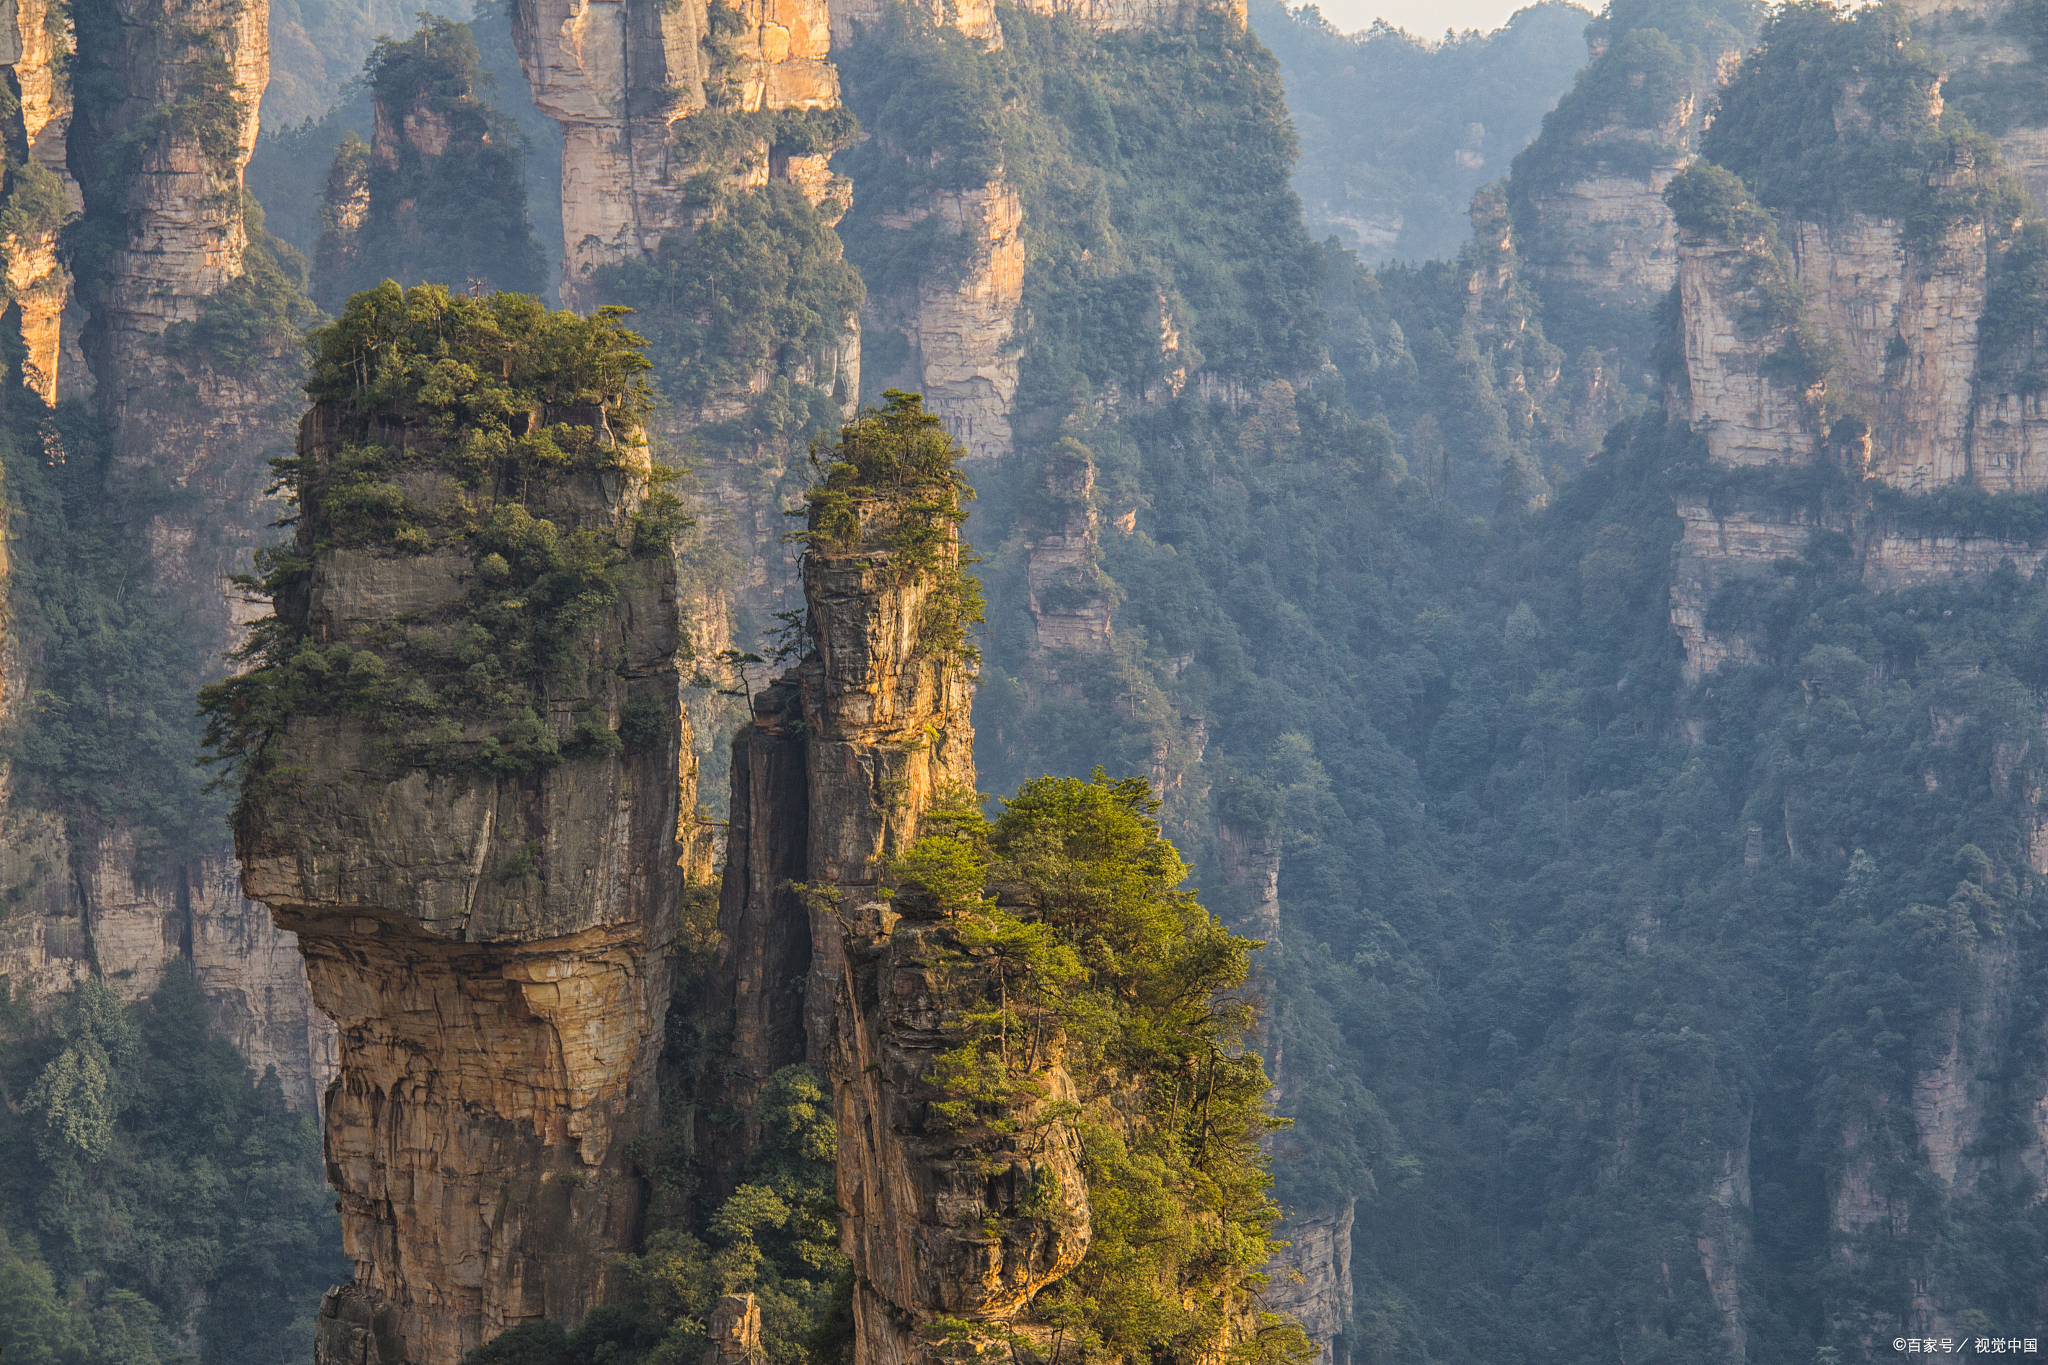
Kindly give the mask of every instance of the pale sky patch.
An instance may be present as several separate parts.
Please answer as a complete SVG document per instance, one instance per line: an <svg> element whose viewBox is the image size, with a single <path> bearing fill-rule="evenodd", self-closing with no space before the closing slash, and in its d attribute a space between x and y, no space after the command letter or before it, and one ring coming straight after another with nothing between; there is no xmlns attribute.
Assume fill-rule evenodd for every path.
<svg viewBox="0 0 2048 1365"><path fill-rule="evenodd" d="M1504 25L1513 13L1527 4L1530 0L1320 0L1319 6L1324 16L1342 31L1351 32L1369 28L1376 18L1384 18L1391 24L1432 42L1442 37L1446 29L1491 31Z"/></svg>

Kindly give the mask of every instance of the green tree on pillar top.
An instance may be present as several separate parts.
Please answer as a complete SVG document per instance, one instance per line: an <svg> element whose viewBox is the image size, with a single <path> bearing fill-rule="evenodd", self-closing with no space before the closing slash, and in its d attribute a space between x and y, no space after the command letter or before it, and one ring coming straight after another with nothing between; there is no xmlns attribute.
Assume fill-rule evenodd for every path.
<svg viewBox="0 0 2048 1365"><path fill-rule="evenodd" d="M381 40L364 65L376 106L376 132L367 146L351 134L338 153L326 187L314 274L314 297L332 312L352 294L390 278L405 284L440 283L461 289L473 281L513 292L536 293L546 285L546 266L527 219L521 135L483 96L490 85L468 26L429 14L411 38Z"/></svg>

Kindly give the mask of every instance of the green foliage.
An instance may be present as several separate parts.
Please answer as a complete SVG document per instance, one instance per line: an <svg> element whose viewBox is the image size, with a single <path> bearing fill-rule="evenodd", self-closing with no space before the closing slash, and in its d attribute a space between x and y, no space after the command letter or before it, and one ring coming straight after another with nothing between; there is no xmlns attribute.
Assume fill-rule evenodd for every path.
<svg viewBox="0 0 2048 1365"><path fill-rule="evenodd" d="M9 166L5 201L0 203L0 238L24 243L52 239L71 216L69 198L59 177L31 156Z"/></svg>
<svg viewBox="0 0 2048 1365"><path fill-rule="evenodd" d="M396 137L386 156L369 157L359 143L343 142L328 178L321 239L316 251L316 295L329 309L386 278L536 293L548 275L527 219L523 137L483 96L489 82L470 26L425 13L418 30L407 39L381 38L365 63L364 78L389 128L428 120L446 134L441 146L431 152L410 136Z"/></svg>
<svg viewBox="0 0 2048 1365"><path fill-rule="evenodd" d="M209 1031L204 1000L188 969L176 960L145 1004L127 1006L97 977L84 981L41 1028L17 1026L0 1044L0 1077L22 1102L0 1117L0 1350L35 1365L261 1365L310 1360L315 1308L322 1289L347 1272L314 1124L287 1109L275 1071L254 1081L241 1054Z"/></svg>
<svg viewBox="0 0 2048 1365"><path fill-rule="evenodd" d="M1469 210L1472 196L1535 137L1545 110L1566 90L1585 59L1583 10L1551 0L1519 10L1496 31L1412 35L1380 21L1363 33L1343 34L1312 4L1292 10L1270 0L1251 7L1251 25L1279 60L1289 112L1302 143L1293 182L1312 234L1332 233L1369 261L1452 259L1470 236Z"/></svg>
<svg viewBox="0 0 2048 1365"><path fill-rule="evenodd" d="M416 21L417 0L273 0L269 12L270 78L261 98L261 127L284 130L319 120L360 93L356 83L364 59L382 35L403 32ZM318 150L315 174L335 145L330 141ZM311 243L294 241L302 250L310 251ZM278 205L267 203L275 220Z"/></svg>
<svg viewBox="0 0 2048 1365"><path fill-rule="evenodd" d="M1762 362L1761 371L1780 386L1802 396L1819 393L1835 361L1837 343L1806 317L1806 293L1797 278L1795 264L1780 238L1773 215L1757 203L1741 180L1724 167L1700 160L1679 173L1668 184L1664 196L1682 230L1716 236L1740 248L1744 256L1734 281L1743 296L1738 318L1753 336L1763 336L1775 343ZM1827 420L1842 415L1831 408L1830 395L1820 394L1815 414Z"/></svg>
<svg viewBox="0 0 2048 1365"><path fill-rule="evenodd" d="M2048 387L2048 356L2043 353L2042 319L2048 315L2048 226L2030 214L2014 233L1992 235L1989 285L1985 306L1978 325L1980 377L2000 386L1999 391L2031 395Z"/></svg>
<svg viewBox="0 0 2048 1365"><path fill-rule="evenodd" d="M937 417L923 410L921 396L889 389L882 409L867 408L841 429L837 443L812 455L820 477L807 492L808 529L797 535L815 546L847 551L862 543L887 552L899 581L921 576L932 580L920 618L920 649L946 656L976 657L966 631L984 618L980 583L965 571L973 561L958 534L974 492L958 465L964 453Z"/></svg>
<svg viewBox="0 0 2048 1365"><path fill-rule="evenodd" d="M793 376L828 374L832 356L853 326L864 294L859 276L844 260L832 230L796 185L779 182L718 198L710 218L686 239L671 233L651 258L622 261L593 271L590 287L608 301L631 308L650 337L649 352L668 399L697 408L765 373L787 382ZM785 428L797 440L833 425L836 413L828 396L808 385L812 396L780 423L770 418L769 399L757 400L751 420ZM686 129L716 115L698 115L679 124Z"/></svg>
<svg viewBox="0 0 2048 1365"><path fill-rule="evenodd" d="M698 1365L706 1351L706 1323L721 1294L753 1293L762 1314L762 1358L771 1365L838 1360L845 1328L834 1316L845 1311L852 1280L847 1259L838 1249L835 1167L837 1136L827 1090L811 1066L785 1066L767 1080L749 1118L761 1135L742 1166L737 1187L705 1212L701 1237L676 1226L655 1229L642 1252L615 1260L612 1301L592 1311L574 1333L552 1323L533 1323L508 1331L464 1357L464 1365Z"/></svg>
<svg viewBox="0 0 2048 1365"><path fill-rule="evenodd" d="M981 998L950 1022L965 1035L927 1074L942 1097L927 1105L930 1127L1000 1139L1061 1116L1074 1121L1081 1136L1091 1232L1087 1255L1078 1268L1040 1294L1035 1306L1081 1360L1168 1360L1205 1357L1220 1337L1237 1360L1301 1359L1309 1350L1298 1329L1262 1319L1253 1304L1276 1218L1261 1141L1282 1122L1267 1117L1267 1074L1248 1041L1258 1010L1243 994L1254 943L1231 933L1180 886L1189 871L1154 819L1160 805L1143 778L1112 782L1098 769L1091 780L1049 777L1025 784L991 823L967 803L939 809L893 873L905 913L946 918L957 951L986 982ZM1079 1088L1078 1106L1044 1105L1052 1065L1062 1065ZM1034 1188L1020 1199L1018 1216L1041 1219L1057 1202L1056 1192Z"/></svg>
<svg viewBox="0 0 2048 1365"><path fill-rule="evenodd" d="M587 320L511 293L471 300L428 285L406 291L389 282L352 300L340 318L313 335L309 396L334 405L340 443L319 458L277 460L280 485L299 508L297 541L258 555L259 576L245 584L279 605L275 615L255 626L240 657L246 671L200 692L208 746L249 778L261 772L265 747L293 715L339 710L372 721L390 735L394 760L438 769L531 772L586 753L613 753L623 741L588 713L566 740L556 738L537 712L550 688L589 655L589 632L611 607L636 560L666 556L683 517L666 469L640 475L630 456L648 400L639 340L610 308ZM304 596L314 555L344 546L407 555L456 551L475 571L445 620L398 622L365 636L321 644L309 637ZM572 510L533 515L565 480L612 469L649 483L624 545L617 526L563 524ZM446 480L448 495L428 504L407 491L427 475Z"/></svg>
<svg viewBox="0 0 2048 1365"><path fill-rule="evenodd" d="M1518 222L1526 222L1530 198L1599 172L1644 178L1652 167L1682 158L1684 125L1693 106L1714 88L1716 62L1724 51L1741 48L1756 24L1760 7L1748 0L1651 0L1647 3L1613 5L1587 29L1599 52L1554 110L1543 117L1543 134L1515 159L1510 192Z"/></svg>
<svg viewBox="0 0 2048 1365"><path fill-rule="evenodd" d="M1851 211L1900 221L1909 246L1925 251L1937 245L1951 226L1984 213L1994 188L1995 149L1956 112L1936 113L1939 60L1913 41L1902 10L1872 6L1849 13L1827 0L1800 0L1777 9L1723 91L1715 120L1702 139L1700 155L1738 174L1765 206L1812 221L1832 221Z"/></svg>
<svg viewBox="0 0 2048 1365"><path fill-rule="evenodd" d="M110 456L104 430L79 404L65 404L53 414L17 401L0 414L0 468L4 466L11 532L8 604L12 629L38 644L28 670L28 694L4 737L20 792L41 805L135 828L148 863L219 838L224 808L192 766L201 738L191 699L209 664L189 631L160 597L136 590L148 577L145 546L106 517L105 492Z"/></svg>
<svg viewBox="0 0 2048 1365"><path fill-rule="evenodd" d="M1000 8L1004 45L988 52L950 28L931 27L908 7L862 35L839 58L848 102L872 136L840 158L855 182L856 205L843 229L848 251L884 307L899 307L917 278L955 275L978 251L931 217L911 232L883 225L881 217L945 191L984 185L997 168L1022 197L1026 256L1024 361L1018 418L1050 428L1097 393L1141 394L1194 362L1246 382L1314 367L1320 336L1313 300L1318 265L1286 176L1294 151L1275 62L1253 38L1219 13L1204 11L1187 28L1094 35L1077 21ZM1162 310L1181 334L1179 355L1160 350Z"/></svg>
<svg viewBox="0 0 2048 1365"><path fill-rule="evenodd" d="M1769 213L1758 205L1738 177L1721 166L1706 162L1694 162L1668 183L1664 196L1679 227L1685 231L1735 240L1756 239L1777 243L1776 222Z"/></svg>
<svg viewBox="0 0 2048 1365"><path fill-rule="evenodd" d="M253 194L243 194L245 228L249 237L241 273L204 300L197 320L172 324L164 336L164 349L170 356L200 354L221 373L245 377L292 356L320 312L304 294L305 264L293 248L265 232L263 210Z"/></svg>

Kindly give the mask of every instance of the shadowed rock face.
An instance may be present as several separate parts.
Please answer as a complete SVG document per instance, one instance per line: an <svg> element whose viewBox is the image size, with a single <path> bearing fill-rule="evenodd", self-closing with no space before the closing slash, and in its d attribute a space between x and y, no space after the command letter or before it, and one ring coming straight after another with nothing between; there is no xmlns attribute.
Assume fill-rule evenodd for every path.
<svg viewBox="0 0 2048 1365"><path fill-rule="evenodd" d="M322 1305L318 1360L446 1365L508 1327L541 1316L575 1323L602 1293L608 1257L637 1241L646 1192L624 1149L658 1122L655 1076L681 876L676 841L679 801L695 802L676 694L673 564L657 555L621 567L617 600L574 646L581 665L560 671L546 701L547 723L566 735L582 715L603 715L615 729L629 704L658 702L659 726L613 755L573 758L537 772L492 776L468 768L436 773L399 765L386 750L390 736L350 714L300 716L287 724L270 776L246 796L237 829L246 890L298 934L316 1001L340 1026L340 1077L328 1091L325 1150L357 1276ZM471 569L466 555L320 550L303 601L279 604L322 643L364 638L402 617L435 622L457 608ZM628 447L623 469L571 476L531 508L566 529L614 527L622 537L645 489L646 448ZM341 439L334 412L323 405L305 419L299 453L320 468ZM603 416L578 410L544 416L594 425Z"/></svg>
<svg viewBox="0 0 2048 1365"><path fill-rule="evenodd" d="M278 516L265 466L294 417L287 366L251 365L231 376L166 355L160 342L169 325L191 321L243 268L241 173L255 136L254 107L268 77L265 8L209 3L94 3L62 7L36 0L0 5L0 60L18 99L0 118L8 143L29 153L6 170L13 221L1 243L12 326L20 328L26 384L44 399L96 396L113 451L103 509L142 560L145 590L198 648L203 664L176 684L197 689L237 640L248 610L225 585ZM274 1065L292 1106L310 1110L329 1075L333 1033L311 1002L292 936L241 895L226 839L167 850L160 833L129 817L107 820L51 796L13 791L0 800L0 870L22 903L0 928L0 967L21 999L43 1004L97 970L126 1001L147 997L174 959L184 958L205 994L213 1024L260 1070ZM0 712L28 696L34 615L12 612L0 637ZM84 206L94 218L88 286L76 291L57 247L60 221ZM200 116L165 112L200 89L235 94ZM72 462L52 424L39 459ZM92 307L91 367L81 349L82 304ZM73 74L87 95L74 112ZM85 204L74 166L92 191Z"/></svg>

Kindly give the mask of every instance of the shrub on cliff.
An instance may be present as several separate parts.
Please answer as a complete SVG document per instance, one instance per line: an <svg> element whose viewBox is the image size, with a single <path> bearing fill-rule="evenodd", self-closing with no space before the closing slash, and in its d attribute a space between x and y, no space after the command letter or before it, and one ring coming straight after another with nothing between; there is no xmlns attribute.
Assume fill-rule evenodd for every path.
<svg viewBox="0 0 2048 1365"><path fill-rule="evenodd" d="M390 737L395 759L437 769L536 771L577 755L616 753L628 739L587 706L566 736L540 720L552 691L580 692L569 674L633 560L669 554L682 509L664 485L674 472L646 464L638 433L649 400L639 339L612 308L586 319L513 293L468 299L433 285L404 290L389 282L353 298L341 317L309 339L314 366L305 391L334 413L336 438L309 455L273 461L280 487L297 507L295 541L258 553L259 574L238 581L276 605L237 656L247 670L201 692L208 747L249 776L261 770L264 747L295 714L342 711L366 720ZM344 547L395 556L456 553L469 561L460 596L431 620L396 620L344 640L316 641L309 632L307 595L315 557ZM561 507L537 516L570 481L604 475L649 484L636 509L616 525L608 509L581 525Z"/></svg>
<svg viewBox="0 0 2048 1365"><path fill-rule="evenodd" d="M602 297L632 308L646 331L666 397L693 408L726 394L744 391L757 372L787 378L826 373L831 355L851 331L864 295L858 274L846 263L830 226L797 186L775 183L717 199L711 216L691 237L670 233L652 256L604 266L592 273L592 286ZM807 384L814 399L795 414L794 436L829 429L840 417L828 394Z"/></svg>
<svg viewBox="0 0 2048 1365"><path fill-rule="evenodd" d="M966 630L984 618L980 583L965 570L973 561L957 534L975 492L958 466L964 452L938 417L924 410L921 396L892 389L884 393L884 408L867 408L841 428L838 442L812 456L820 477L807 492L808 528L796 536L816 547L849 549L865 535L889 554L898 575L937 574L920 621L920 648L945 655L976 655Z"/></svg>
<svg viewBox="0 0 2048 1365"><path fill-rule="evenodd" d="M963 956L985 967L989 994L947 1022L963 1040L938 1058L928 1077L937 1090L926 1122L963 1135L1014 1133L1024 1103L1049 1096L1048 1071L1059 1064L1079 1089L1077 1106L1050 1106L1073 1122L1081 1138L1092 1234L1081 1265L1041 1293L1033 1308L1079 1360L1169 1362L1215 1359L1219 1341L1239 1361L1301 1359L1312 1351L1297 1325L1260 1311L1258 1297L1279 1211L1269 1198L1264 1136L1285 1124L1268 1113L1269 1079L1249 1041L1260 1010L1246 990L1254 942L1228 931L1182 884L1190 871L1156 822L1160 803L1144 779L1109 780L1098 768L1091 779L1045 777L1024 785L992 823L966 801L932 813L923 834L894 869L900 901L923 901L952 922Z"/></svg>
<svg viewBox="0 0 2048 1365"><path fill-rule="evenodd" d="M1906 14L1895 6L1870 6L1851 13L1827 0L1797 0L1776 10L1720 95L1719 112L1701 140L1701 155L1741 175L1763 205L1822 223L1854 211L1902 222L1910 245L1932 247L1951 224L1983 211L1985 195L1995 189L1997 152L1960 114L1941 107L1939 59L1912 40Z"/></svg>

